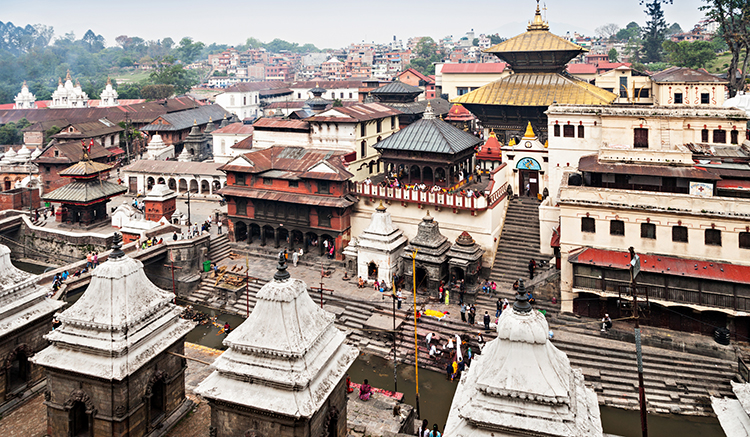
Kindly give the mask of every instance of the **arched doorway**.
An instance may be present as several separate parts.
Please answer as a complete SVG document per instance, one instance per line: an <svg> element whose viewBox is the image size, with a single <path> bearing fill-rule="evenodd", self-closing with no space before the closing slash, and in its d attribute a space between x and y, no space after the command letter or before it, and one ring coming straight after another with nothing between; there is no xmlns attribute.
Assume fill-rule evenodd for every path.
<svg viewBox="0 0 750 437"><path fill-rule="evenodd" d="M157 180L157 183L160 184L165 184L165 179L163 177L159 177Z"/></svg>
<svg viewBox="0 0 750 437"><path fill-rule="evenodd" d="M210 191L210 185L209 181L205 180L202 180L200 184L200 193L203 194L208 194Z"/></svg>
<svg viewBox="0 0 750 437"><path fill-rule="evenodd" d="M288 230L286 228L280 227L277 231L278 240L276 243L276 247L282 246L286 247L290 247L289 244L290 235Z"/></svg>
<svg viewBox="0 0 750 437"><path fill-rule="evenodd" d="M329 256L332 247L334 256L330 258L335 258L336 250L335 244L335 240L329 235L325 234L320 237L320 255Z"/></svg>
<svg viewBox="0 0 750 437"><path fill-rule="evenodd" d="M239 221L235 223L235 231L234 229L235 242L239 242L243 241L247 239L247 227L245 223L240 221Z"/></svg>
<svg viewBox="0 0 750 437"><path fill-rule="evenodd" d="M434 185L435 182L433 173L432 168L428 166L429 167L424 167L422 177L422 182L426 184L430 184Z"/></svg>
<svg viewBox="0 0 750 437"><path fill-rule="evenodd" d="M7 391L12 392L27 385L30 374L30 366L26 349L25 347L19 347L11 353L6 363L7 375Z"/></svg>
<svg viewBox="0 0 750 437"><path fill-rule="evenodd" d="M163 379L160 379L154 383L151 388L151 396L149 400L150 414L151 423L153 424L158 422L163 419L166 413L166 385Z"/></svg>
<svg viewBox="0 0 750 437"><path fill-rule="evenodd" d="M319 242L317 234L310 232L308 232L305 236L305 252L310 252L313 248L317 247Z"/></svg>
<svg viewBox="0 0 750 437"><path fill-rule="evenodd" d="M452 281L460 281L464 279L465 275L463 269L462 269L458 267L451 267L451 273L450 271L451 276L450 276Z"/></svg>
<svg viewBox="0 0 750 437"><path fill-rule="evenodd" d="M170 178L168 181L168 188L171 190L176 191L176 183L174 178Z"/></svg>
<svg viewBox="0 0 750 437"><path fill-rule="evenodd" d="M191 180L190 183L190 189L191 193L198 193L198 182L195 180Z"/></svg>
<svg viewBox="0 0 750 437"><path fill-rule="evenodd" d="M212 183L214 193L215 192L221 189L221 183L219 180L214 180Z"/></svg>
<svg viewBox="0 0 750 437"><path fill-rule="evenodd" d="M152 177L148 177L147 180L147 191L150 191L155 183L154 178Z"/></svg>
<svg viewBox="0 0 750 437"><path fill-rule="evenodd" d="M274 231L273 227L269 226L264 226L262 230L261 241L261 246L265 246L269 240L274 241L275 234Z"/></svg>
<svg viewBox="0 0 750 437"><path fill-rule="evenodd" d="M445 171L442 167L438 167L435 171L435 181L436 185L445 186L446 186L446 176Z"/></svg>
<svg viewBox="0 0 750 437"><path fill-rule="evenodd" d="M4 180L4 191L12 190L11 189L11 182L9 178L7 176Z"/></svg>
<svg viewBox="0 0 750 437"><path fill-rule="evenodd" d="M298 230L293 230L291 233L291 238L292 242L290 247L294 250L295 248L300 247L303 245L304 241L304 236L302 232Z"/></svg>
<svg viewBox="0 0 750 437"><path fill-rule="evenodd" d="M378 276L378 267L374 261L371 261L367 266L368 275L368 279L372 279L377 280Z"/></svg>
<svg viewBox="0 0 750 437"><path fill-rule="evenodd" d="M184 193L187 191L187 181L184 179L180 179L179 182L179 192Z"/></svg>
<svg viewBox="0 0 750 437"><path fill-rule="evenodd" d="M415 272L416 278L416 286L419 290L420 289L424 287L427 286L428 275L426 270L422 267L417 267Z"/></svg>
<svg viewBox="0 0 750 437"><path fill-rule="evenodd" d="M74 437L87 437L90 435L89 428L89 416L86 411L86 405L80 401L73 402L73 404L69 412L69 427L70 435Z"/></svg>
<svg viewBox="0 0 750 437"><path fill-rule="evenodd" d="M261 229L259 225L252 223L249 225L249 229L248 244L252 244L254 240L261 237Z"/></svg>
<svg viewBox="0 0 750 437"><path fill-rule="evenodd" d="M415 165L414 165L410 167L409 178L410 183L417 183L421 182L421 172L419 167Z"/></svg>

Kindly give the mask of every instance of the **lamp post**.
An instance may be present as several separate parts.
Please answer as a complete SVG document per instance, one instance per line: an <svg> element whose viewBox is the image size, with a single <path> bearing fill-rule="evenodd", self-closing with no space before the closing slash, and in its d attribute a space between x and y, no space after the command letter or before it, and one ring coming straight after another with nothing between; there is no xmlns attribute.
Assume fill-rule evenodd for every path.
<svg viewBox="0 0 750 437"><path fill-rule="evenodd" d="M188 194L186 205L187 203L188 211L188 226L191 226L192 222L191 221L191 217L190 196L191 190L189 182L188 184L187 182L187 196ZM198 183L199 177L198 175L193 175L195 180L197 184Z"/></svg>

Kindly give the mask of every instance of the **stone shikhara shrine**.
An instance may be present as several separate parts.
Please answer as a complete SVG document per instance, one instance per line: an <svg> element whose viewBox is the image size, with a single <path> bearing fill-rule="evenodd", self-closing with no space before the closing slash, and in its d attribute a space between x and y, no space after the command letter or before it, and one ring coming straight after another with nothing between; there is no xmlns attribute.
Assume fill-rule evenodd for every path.
<svg viewBox="0 0 750 437"><path fill-rule="evenodd" d="M223 343L229 348L213 364L215 371L198 386L196 392L208 400L211 407L211 421L210 436L215 437L230 437L250 435L284 437L346 436L347 407L345 374L358 355L357 349L345 344L345 334L334 326L335 316L319 307L308 294L306 285L302 280L291 279L282 258L272 281L263 286L257 295L257 302L250 316L227 336Z"/></svg>
<svg viewBox="0 0 750 437"><path fill-rule="evenodd" d="M174 295L157 287L149 281L144 272L142 263L125 255L121 249L122 237L116 233L110 258L93 271L91 283L77 302L57 316L62 325L44 337L52 344L34 356L31 362L45 368L48 382L45 394L48 422L48 432L51 437L62 437L82 435L127 437L144 436L177 411L186 402L184 373L186 368L186 360L174 354L184 355L184 336L194 327L194 323L179 318L180 309L172 303Z"/></svg>

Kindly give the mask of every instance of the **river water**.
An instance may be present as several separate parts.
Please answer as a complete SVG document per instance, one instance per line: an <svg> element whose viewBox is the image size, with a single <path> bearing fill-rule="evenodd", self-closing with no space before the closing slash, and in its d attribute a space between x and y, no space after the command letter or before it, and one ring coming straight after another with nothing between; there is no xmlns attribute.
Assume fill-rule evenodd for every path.
<svg viewBox="0 0 750 437"><path fill-rule="evenodd" d="M421 418L429 420L430 426L435 423L443 430L456 388L458 382L451 382L443 373L419 369L419 393ZM649 419L649 437L725 437L717 419L702 417L693 418L684 416L650 414ZM349 376L353 382L361 383L365 378L373 386L388 390L394 390L393 362L376 356L361 354L349 370ZM604 432L625 437L641 437L639 412L600 406ZM187 335L186 341L218 349L226 349L222 343L226 335L218 333L220 328L207 324L198 326ZM410 405L416 406L416 380L413 366L399 365L397 373L397 391L404 393L404 402ZM195 305L196 309L218 318L217 323L222 326L227 322L234 328L244 321L244 317L226 314L206 307Z"/></svg>

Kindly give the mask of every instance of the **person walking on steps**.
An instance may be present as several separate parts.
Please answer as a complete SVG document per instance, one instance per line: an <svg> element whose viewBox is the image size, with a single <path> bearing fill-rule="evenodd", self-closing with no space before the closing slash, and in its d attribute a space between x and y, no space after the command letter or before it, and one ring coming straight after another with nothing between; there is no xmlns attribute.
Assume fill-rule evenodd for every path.
<svg viewBox="0 0 750 437"><path fill-rule="evenodd" d="M484 314L483 320L486 332L490 330L490 316L488 313L488 311L485 311L485 316Z"/></svg>
<svg viewBox="0 0 750 437"><path fill-rule="evenodd" d="M534 259L530 259L528 264L529 276L530 279L533 279L534 273L536 266L537 265L535 260Z"/></svg>

